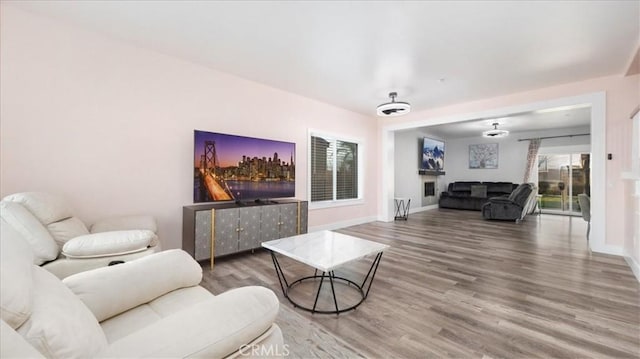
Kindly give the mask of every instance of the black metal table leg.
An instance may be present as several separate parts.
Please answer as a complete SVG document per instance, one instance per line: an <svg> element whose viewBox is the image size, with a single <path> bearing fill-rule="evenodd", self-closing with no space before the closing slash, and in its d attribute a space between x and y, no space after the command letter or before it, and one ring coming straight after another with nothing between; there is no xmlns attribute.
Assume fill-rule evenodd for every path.
<svg viewBox="0 0 640 359"><path fill-rule="evenodd" d="M318 270L314 270L314 275L301 278L289 283L286 278L279 262L276 257L275 252L271 251L272 260L274 265L283 294L294 306L313 313L328 314L338 314L355 309L366 299L370 290L382 256L382 252L378 253L372 263L363 281L359 284L349 279L335 275L335 271L331 270L327 272L322 271L322 275L318 275ZM289 295L289 291L296 285L304 281L318 279L320 279L314 302L313 307L309 308L301 305L294 301ZM357 303L347 308L340 309L337 302L337 298L334 282L337 280L354 287L361 293L361 299ZM329 279L335 308L335 310L316 310L319 297L325 277Z"/></svg>
<svg viewBox="0 0 640 359"><path fill-rule="evenodd" d="M335 306L336 312L336 314L340 314L338 313L340 312L338 307L336 294L335 292L333 278L336 275L331 273L333 273L333 271L331 271L329 275L330 285L331 283L331 288Z"/></svg>
<svg viewBox="0 0 640 359"><path fill-rule="evenodd" d="M370 290L376 273L382 256L382 252L379 252L374 260L371 267L370 268L368 273L363 282L362 286L363 290L368 277L373 267L373 272L371 278L370 282L369 280L369 285L365 294L364 297L365 299L368 295L369 291ZM375 264L375 269L374 267Z"/></svg>
<svg viewBox="0 0 640 359"><path fill-rule="evenodd" d="M289 286L283 272L277 259L274 252L271 252L272 261L273 261L277 276L284 296L288 299L288 290ZM285 285L286 287L288 289L285 289ZM283 282L284 280L284 284L283 286Z"/></svg>
<svg viewBox="0 0 640 359"><path fill-rule="evenodd" d="M322 275L321 280L319 284L317 294L314 303L313 310L312 308L312 313L315 313L315 311L317 303L322 286L324 280L325 274L325 272L322 272Z"/></svg>

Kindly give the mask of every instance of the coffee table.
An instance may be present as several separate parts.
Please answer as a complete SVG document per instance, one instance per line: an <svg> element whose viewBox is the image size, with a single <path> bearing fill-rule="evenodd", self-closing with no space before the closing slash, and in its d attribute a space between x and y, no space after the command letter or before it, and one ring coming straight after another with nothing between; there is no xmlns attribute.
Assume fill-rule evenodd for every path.
<svg viewBox="0 0 640 359"><path fill-rule="evenodd" d="M262 247L270 250L275 269L284 295L294 306L313 313L330 314L337 314L355 309L367 298L370 289L383 253L389 246L387 245L332 231L319 231L270 241L262 243ZM361 285L347 278L336 276L334 270L349 263L372 255L376 255ZM275 253L283 255L310 266L315 269L314 275L300 278L290 283L285 276ZM320 279L313 308L301 305L293 300L289 294L293 287L305 281ZM356 304L343 308L339 307L334 285L335 280L346 283L348 287L353 288L359 292L361 298ZM330 282L335 310L316 310L319 294L326 279Z"/></svg>

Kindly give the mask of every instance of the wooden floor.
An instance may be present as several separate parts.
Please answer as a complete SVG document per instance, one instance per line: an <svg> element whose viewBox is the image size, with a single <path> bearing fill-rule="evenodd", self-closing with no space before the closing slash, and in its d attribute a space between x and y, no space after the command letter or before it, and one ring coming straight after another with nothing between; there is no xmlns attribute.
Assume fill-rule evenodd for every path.
<svg viewBox="0 0 640 359"><path fill-rule="evenodd" d="M354 311L336 315L311 314L295 308L283 297L270 256L265 250L218 260L212 272L205 263L203 285L215 294L243 285L259 285L271 288L280 297L281 307L277 322L282 329L292 357L434 358L438 357L475 358L487 357L498 358L640 358L640 287L623 257L589 253L585 237L586 223L580 218L548 215L530 216L521 224L482 220L479 212L438 209L409 215L408 221L376 222L346 228L339 231L392 246L384 254L368 299ZM369 268L370 258L347 266L335 274L361 280ZM280 262L289 278L312 274L314 270L283 257ZM349 288L336 288L348 298Z"/></svg>

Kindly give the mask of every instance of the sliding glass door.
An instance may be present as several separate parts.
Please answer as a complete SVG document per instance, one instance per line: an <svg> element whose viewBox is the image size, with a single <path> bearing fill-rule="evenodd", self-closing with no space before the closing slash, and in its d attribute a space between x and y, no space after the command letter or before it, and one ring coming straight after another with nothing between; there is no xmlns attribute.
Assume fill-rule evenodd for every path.
<svg viewBox="0 0 640 359"><path fill-rule="evenodd" d="M538 183L541 209L546 213L550 213L574 215L580 215L580 209L577 199L577 194L584 193L590 195L590 153L571 153L569 154L546 154L538 156Z"/></svg>

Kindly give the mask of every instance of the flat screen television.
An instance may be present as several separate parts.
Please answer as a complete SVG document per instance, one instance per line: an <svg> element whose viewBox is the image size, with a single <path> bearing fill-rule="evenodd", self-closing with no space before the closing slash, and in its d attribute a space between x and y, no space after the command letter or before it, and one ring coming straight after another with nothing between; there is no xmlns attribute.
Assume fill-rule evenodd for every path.
<svg viewBox="0 0 640 359"><path fill-rule="evenodd" d="M253 200L261 200L268 201L277 198L295 197L295 143L194 130L194 203L225 201L232 201L241 202Z"/></svg>
<svg viewBox="0 0 640 359"><path fill-rule="evenodd" d="M443 141L433 139L425 137L423 140L422 152L421 169L425 170L440 171L444 171L444 165L445 145Z"/></svg>

